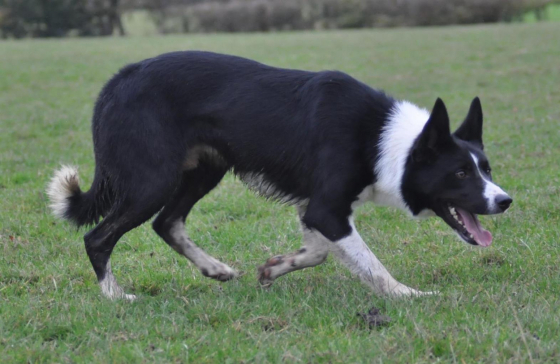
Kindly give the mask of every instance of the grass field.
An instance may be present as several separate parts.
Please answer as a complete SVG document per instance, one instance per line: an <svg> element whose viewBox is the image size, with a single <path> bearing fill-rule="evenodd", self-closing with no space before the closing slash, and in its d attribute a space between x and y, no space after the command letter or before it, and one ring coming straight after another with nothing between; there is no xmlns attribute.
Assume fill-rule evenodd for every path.
<svg viewBox="0 0 560 364"><path fill-rule="evenodd" d="M258 363L272 362L337 363L372 362L415 363L449 362L458 363L560 363L560 175L558 163L560 139L560 23L276 34L183 36L0 42L0 362L58 363L123 362ZM503 217L482 217L482 223L495 235L492 247L478 250L459 242L444 222L433 220L418 222L390 209L364 205L358 212L356 224L367 242L397 279L417 289L442 291L440 295L401 301L375 297L332 258L322 266L282 277L268 290L258 288L255 268L271 256L299 248L300 238L294 209L258 199L230 176L193 210L187 225L194 242L245 274L228 284L208 280L155 236L148 223L123 237L113 253L113 271L127 291L141 296L135 303L103 299L83 247L83 232L51 217L43 190L54 169L62 162L79 166L83 187L90 185L94 166L90 128L91 107L102 85L121 65L171 50L202 49L242 55L277 66L314 70L338 69L394 95L430 108L438 95L447 103L454 125L458 125L474 95L480 95L485 112L485 142L496 180L514 197L514 205ZM373 305L394 320L387 328L369 330L355 313L367 311Z"/></svg>

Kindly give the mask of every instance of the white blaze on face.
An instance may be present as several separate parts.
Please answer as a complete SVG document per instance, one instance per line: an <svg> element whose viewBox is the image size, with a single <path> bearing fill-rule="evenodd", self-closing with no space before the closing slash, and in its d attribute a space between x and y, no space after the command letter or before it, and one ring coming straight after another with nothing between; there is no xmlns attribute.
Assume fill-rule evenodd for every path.
<svg viewBox="0 0 560 364"><path fill-rule="evenodd" d="M484 196L487 201L488 209L489 212L500 212L500 211L496 203L496 197L501 195L502 196L508 196L506 192L504 191L498 186L491 181L486 178L481 170L479 165L478 158L472 153L470 153L473 160L481 177L484 181L485 185L484 186L484 193L483 191Z"/></svg>

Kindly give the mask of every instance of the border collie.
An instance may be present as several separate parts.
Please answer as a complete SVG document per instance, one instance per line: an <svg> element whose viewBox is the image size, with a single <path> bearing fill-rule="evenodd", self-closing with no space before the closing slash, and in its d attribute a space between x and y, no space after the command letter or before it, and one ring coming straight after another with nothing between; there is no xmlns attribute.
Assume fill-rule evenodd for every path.
<svg viewBox="0 0 560 364"><path fill-rule="evenodd" d="M450 132L448 113L442 99L437 99L431 113L406 101L399 101L354 79L345 73L334 71L311 72L276 68L243 58L206 52L188 51L165 54L126 66L104 86L95 105L92 127L96 168L91 190L81 192L76 168L64 167L56 172L49 185L48 192L54 214L79 225L97 225L84 236L86 250L104 295L109 298L135 299L119 286L111 270L110 255L121 236L159 213L153 222L153 229L168 245L191 261L205 276L222 281L235 278L236 272L198 247L185 232L185 221L193 206L216 186L229 170L260 194L297 206L303 232L303 247L295 252L270 258L258 271L258 280L265 286L286 273L323 263L330 251L378 294L401 296L428 294L408 287L394 279L361 238L354 225L352 215L357 205L367 201L399 208L414 216L439 216L466 243L485 247L491 244L493 236L480 225L477 215L503 213L513 200L492 181L491 168L483 151L482 132L483 115L479 98L473 100L465 120L454 133Z"/></svg>

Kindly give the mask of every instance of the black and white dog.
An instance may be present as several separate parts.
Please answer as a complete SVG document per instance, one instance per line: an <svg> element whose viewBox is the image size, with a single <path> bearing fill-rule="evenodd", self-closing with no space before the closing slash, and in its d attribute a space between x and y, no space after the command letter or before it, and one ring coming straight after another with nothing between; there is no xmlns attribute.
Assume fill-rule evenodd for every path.
<svg viewBox="0 0 560 364"><path fill-rule="evenodd" d="M266 285L285 273L322 264L331 251L354 273L377 293L398 296L423 294L396 281L362 240L353 223L352 214L356 206L366 201L398 207L413 216L439 215L466 243L483 246L491 245L492 235L481 227L476 214L497 214L507 210L513 200L492 181L490 165L483 151L482 134L482 111L479 99L475 98L462 125L452 135L445 104L438 98L431 113L406 101L398 101L338 71L311 72L275 68L242 58L205 52L187 51L166 54L125 67L104 86L95 106L92 127L96 166L93 184L88 192L80 191L77 170L65 166L55 174L48 189L54 213L79 225L99 223L84 236L86 250L105 297L135 299L117 284L110 267L110 253L123 234L145 222L160 211L152 226L166 243L197 266L205 276L225 282L237 275L233 269L207 254L192 241L185 231L185 220L194 204L214 188L229 169L260 194L296 205L303 229L303 247L296 252L271 258L257 271L260 282Z"/></svg>

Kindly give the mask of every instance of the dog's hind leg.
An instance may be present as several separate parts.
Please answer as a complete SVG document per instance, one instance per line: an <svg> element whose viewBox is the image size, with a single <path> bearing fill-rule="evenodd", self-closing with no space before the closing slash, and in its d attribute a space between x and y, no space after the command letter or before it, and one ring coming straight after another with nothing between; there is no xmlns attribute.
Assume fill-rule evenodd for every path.
<svg viewBox="0 0 560 364"><path fill-rule="evenodd" d="M111 209L101 222L84 236L85 247L89 258L96 274L103 294L110 299L122 298L135 299L134 295L126 294L118 284L111 270L110 257L113 250L118 241L124 234L140 225L152 217L157 211L161 209L174 190L178 182L177 176L168 168L162 168L165 164L157 165L144 164L141 169L138 163L132 164L112 166L113 185L116 200Z"/></svg>
<svg viewBox="0 0 560 364"><path fill-rule="evenodd" d="M323 263L327 258L329 251L329 246L330 242L320 234L314 231L310 230L302 224L304 246L297 251L289 254L276 256L268 259L266 263L258 268L258 279L261 284L265 286L271 285L276 278L291 272L309 267L316 266ZM305 212L305 205L297 206L300 222Z"/></svg>
<svg viewBox="0 0 560 364"><path fill-rule="evenodd" d="M226 281L235 277L236 273L232 268L209 255L200 248L190 239L185 230L185 220L194 205L220 182L227 170L227 166L215 166L208 163L197 163L196 168L184 172L181 183L172 197L154 221L153 228L164 241L177 252L191 261L201 272L205 276L221 281Z"/></svg>
<svg viewBox="0 0 560 364"><path fill-rule="evenodd" d="M84 240L87 253L98 279L103 295L110 299L126 298L125 299L133 300L137 297L130 294L126 294L122 288L118 284L111 270L110 257L113 250L119 239L127 232L138 226L150 218L163 204L164 199L160 199L159 207L156 200L151 200L152 204L149 206L142 205L142 200L132 200L137 202L132 205L125 205L108 214L98 225L84 236Z"/></svg>

